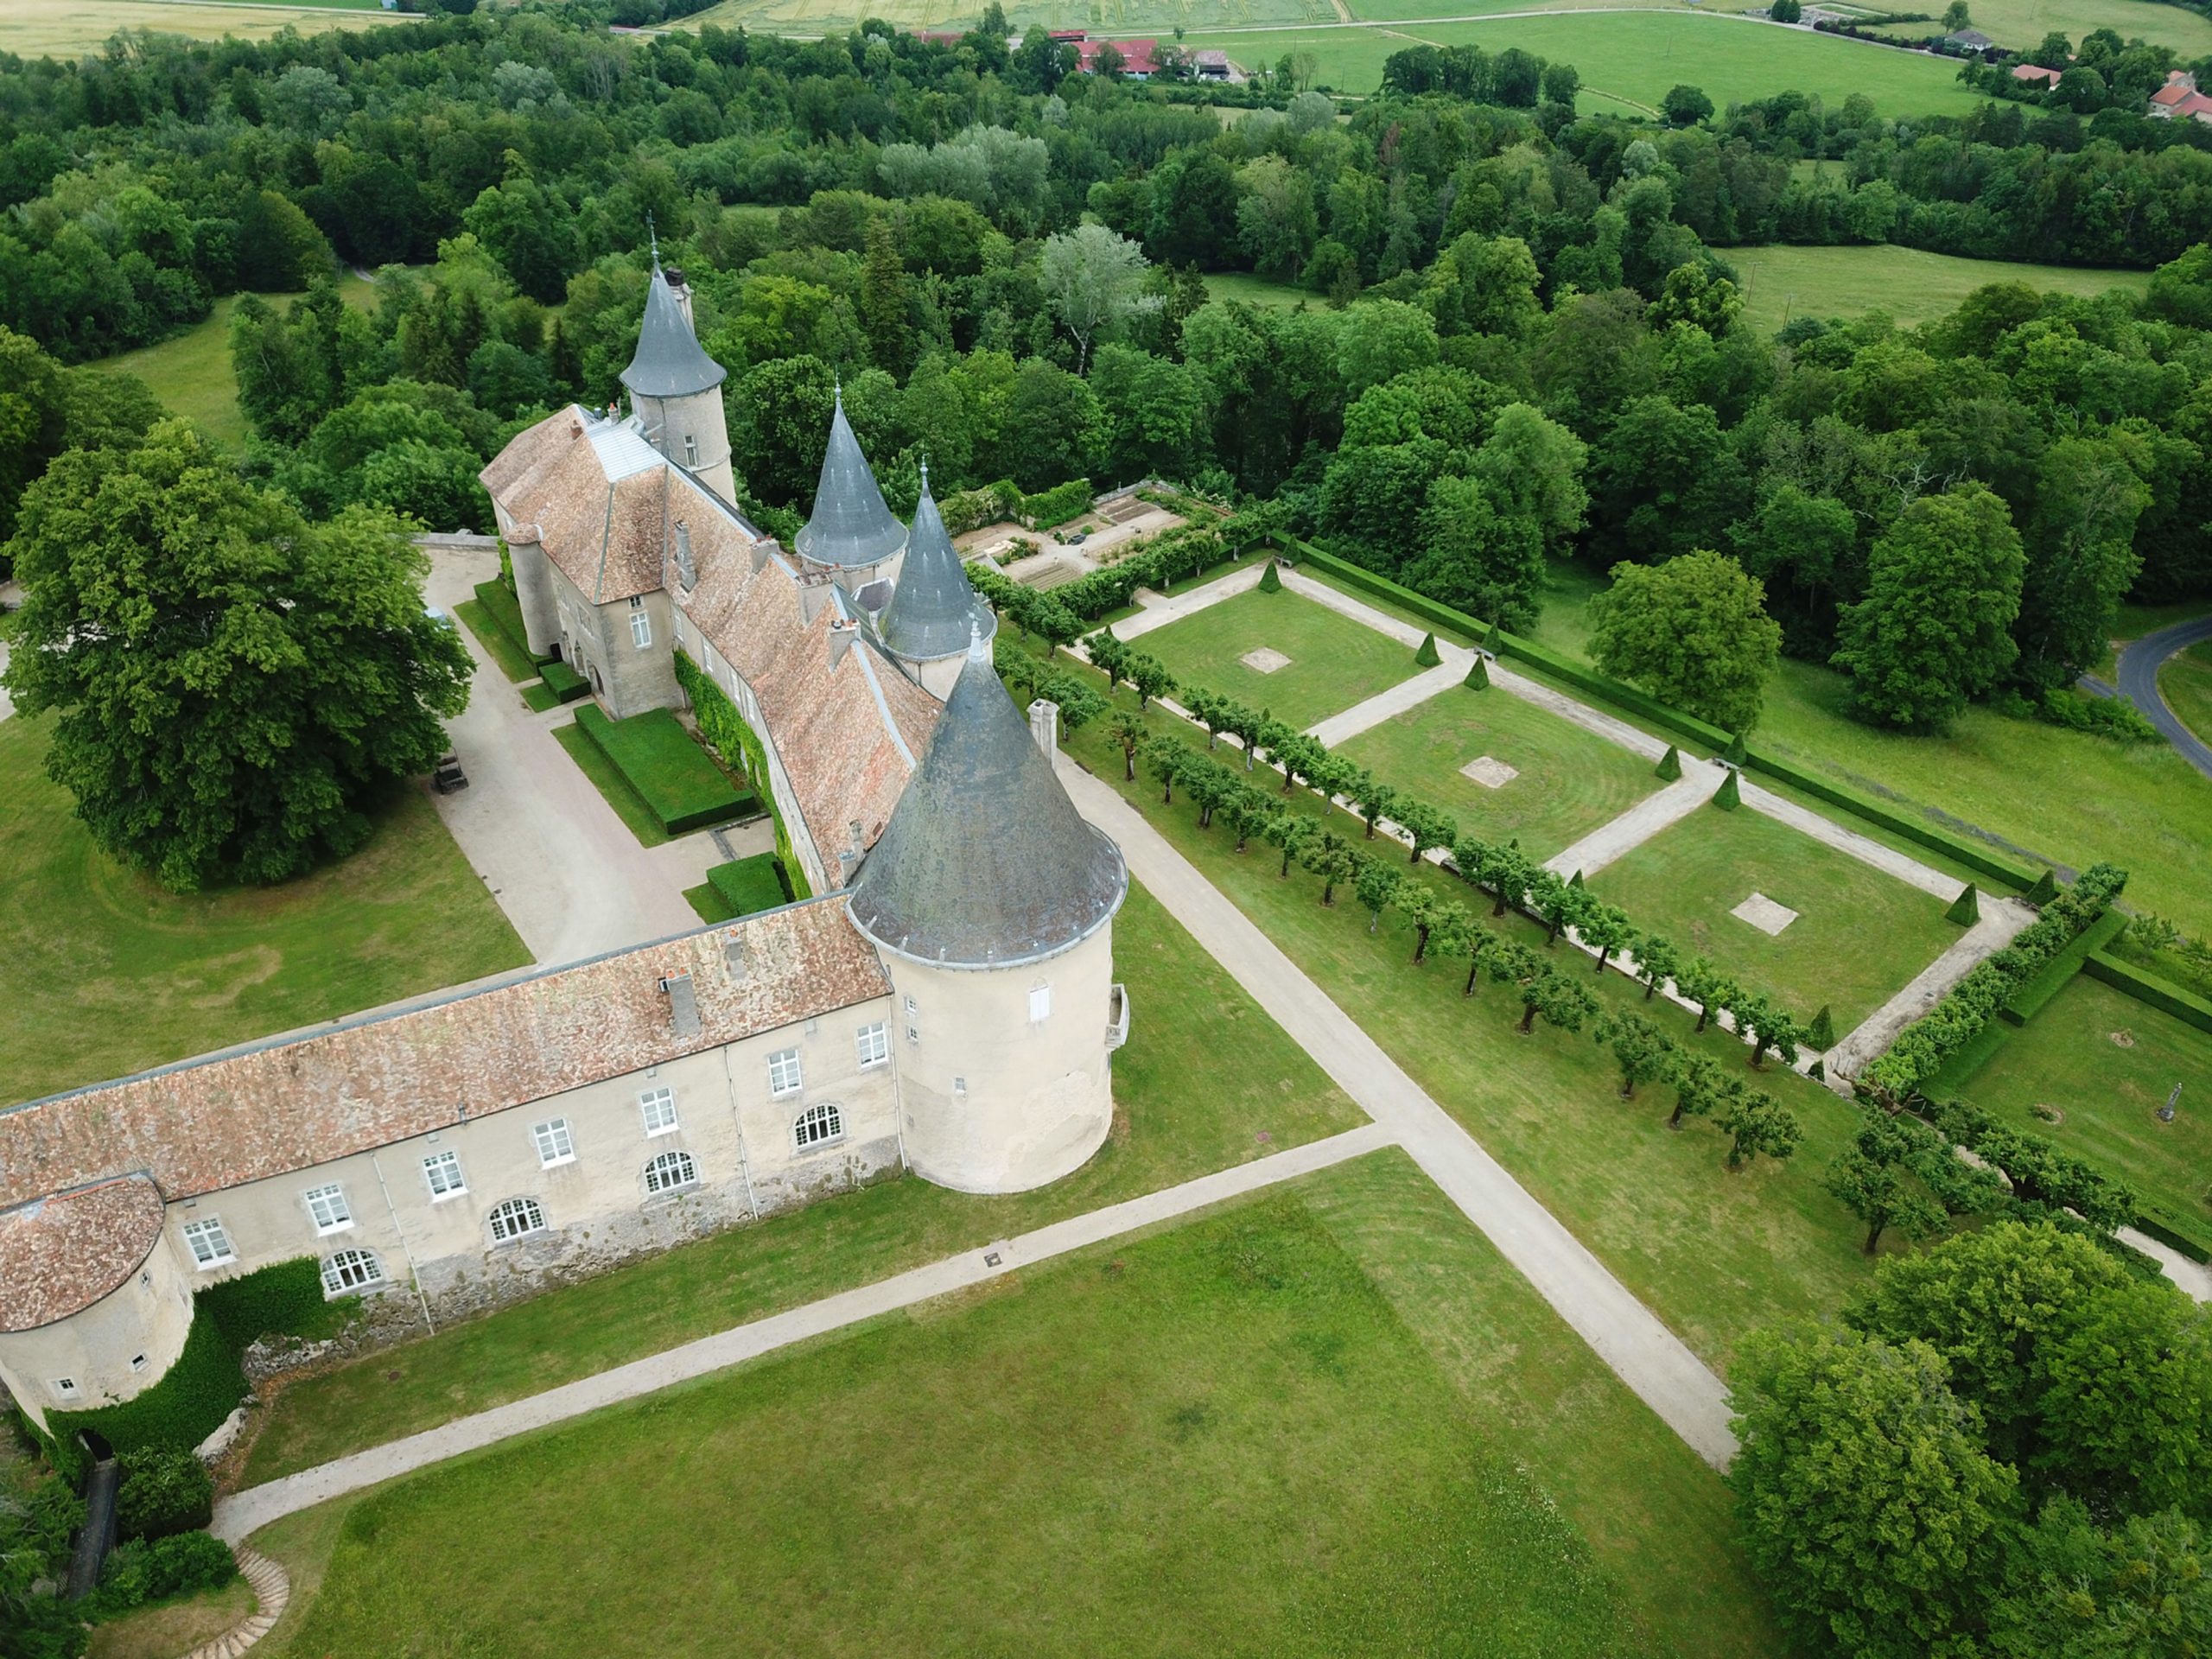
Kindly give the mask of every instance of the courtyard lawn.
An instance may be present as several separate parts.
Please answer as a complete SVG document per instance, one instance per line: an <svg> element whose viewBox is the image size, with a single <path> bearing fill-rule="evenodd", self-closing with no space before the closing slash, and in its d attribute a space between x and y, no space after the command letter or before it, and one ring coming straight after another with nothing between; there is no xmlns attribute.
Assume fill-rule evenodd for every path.
<svg viewBox="0 0 2212 1659"><path fill-rule="evenodd" d="M1484 690L1453 689L1338 746L1338 752L1391 784L1450 812L1463 832L1493 842L1515 838L1540 861L1608 822L1662 786L1651 765L1618 746L1493 686ZM1462 768L1484 756L1514 768L1517 775L1495 788L1465 775Z"/></svg>
<svg viewBox="0 0 2212 1659"><path fill-rule="evenodd" d="M642 846L649 848L664 844L671 838L659 818L601 747L593 741L578 722L571 721L554 728L552 734Z"/></svg>
<svg viewBox="0 0 2212 1659"><path fill-rule="evenodd" d="M43 766L49 721L18 715L0 727L0 1104L87 1084L525 964L530 956L423 794L410 787L394 796L369 843L348 860L275 887L174 895L100 853Z"/></svg>
<svg viewBox="0 0 2212 1659"><path fill-rule="evenodd" d="M1724 1491L1394 1152L1136 1239L1108 1244L552 1433L431 1471L357 1500L335 1528L311 1513L264 1531L257 1542L301 1554L312 1599L271 1645L272 1656L353 1652L965 1654L1772 1654L1783 1645L1727 1544ZM666 1618L668 1584L683 1585L683 1618Z"/></svg>
<svg viewBox="0 0 2212 1659"><path fill-rule="evenodd" d="M2082 974L2005 1042L1981 1068L1959 1083L1960 1094L2006 1122L2049 1138L2134 1185L2149 1207L2207 1247L2212 1247L2212 1205L2208 1205L2208 1182L2212 1182L2212 1036ZM2154 1115L2177 1084L2183 1090L2175 1122L2160 1123ZM2055 1124L2037 1109L2055 1109L2063 1121Z"/></svg>
<svg viewBox="0 0 2212 1659"><path fill-rule="evenodd" d="M493 620L480 600L468 600L455 606L454 613L492 663L510 682L518 686L533 685L539 682L539 670Z"/></svg>
<svg viewBox="0 0 2212 1659"><path fill-rule="evenodd" d="M2148 270L2102 270L1967 259L1896 245L1820 247L1735 247L1719 250L1719 257L1736 269L1745 300L1744 321L1762 334L1772 334L1792 317L1855 319L1870 311L1883 311L1904 329L1948 315L1973 291L1993 283L2023 283L2036 289L2090 297L2116 288L2139 296L2148 289ZM2177 14L2201 25L2212 46L2212 24L2177 10ZM2126 3L2148 7L2148 0L2122 0Z"/></svg>
<svg viewBox="0 0 2212 1659"><path fill-rule="evenodd" d="M1230 696L1301 730L1419 672L1412 649L1293 592L1263 594L1254 588L1135 639L1135 648L1160 658L1179 682ZM1274 651L1290 660L1271 672L1258 672L1240 659L1262 649Z"/></svg>
<svg viewBox="0 0 2212 1659"><path fill-rule="evenodd" d="M1116 976L1129 986L1134 1012L1129 1043L1115 1056L1116 1126L1102 1150L1077 1173L1034 1193L999 1198L957 1194L912 1179L892 1181L684 1247L282 1388L257 1421L238 1484L254 1484L969 1248L1360 1125L1365 1117L1141 888L1134 886L1116 926Z"/></svg>
<svg viewBox="0 0 2212 1659"><path fill-rule="evenodd" d="M2202 740L2212 743L2212 644L2199 644L2168 658L2157 677L2159 696L2177 717Z"/></svg>
<svg viewBox="0 0 2212 1659"><path fill-rule="evenodd" d="M1708 806L1668 829L1588 879L1592 890L1674 940L1686 952L1702 952L1749 989L1768 995L1803 1020L1828 1004L1839 1039L1957 942L1964 930L1944 919L1945 902L1746 807L1727 813ZM1799 914L1774 937L1729 912L1757 892Z"/></svg>
<svg viewBox="0 0 2212 1659"><path fill-rule="evenodd" d="M1319 906L1320 882L1301 869L1279 878L1280 854L1261 843L1239 857L1224 827L1202 831L1181 792L1170 808L1147 775L1123 785L1121 753L1095 721L1065 740L1069 749L1135 805L1692 1348L1718 1369L1745 1332L1794 1314L1831 1314L1867 1279L1856 1222L1820 1185L1821 1173L1848 1141L1857 1119L1848 1103L1770 1062L1753 1080L1798 1114L1806 1138L1793 1160L1725 1170L1726 1141L1708 1124L1667 1130L1671 1094L1655 1084L1623 1102L1611 1058L1583 1035L1540 1027L1532 1036L1517 1035L1518 1000L1486 981L1471 1000L1463 997L1464 961L1409 966L1413 936L1390 912L1370 933L1369 915L1344 887L1331 909ZM1748 1049L1717 1027L1694 1037L1692 1016L1666 1002L1645 1002L1640 989L1562 944L1557 958L1611 1006L1643 1009L1678 1041L1745 1067ZM1428 865L1420 877L1480 913L1487 926L1539 946L1542 933L1517 918L1490 918L1488 898ZM1327 818L1338 833L1357 837L1360 827L1339 809ZM1303 791L1289 798L1299 810L1320 814L1319 797ZM1157 730L1188 728L1155 715ZM1135 707L1125 690L1116 706Z"/></svg>

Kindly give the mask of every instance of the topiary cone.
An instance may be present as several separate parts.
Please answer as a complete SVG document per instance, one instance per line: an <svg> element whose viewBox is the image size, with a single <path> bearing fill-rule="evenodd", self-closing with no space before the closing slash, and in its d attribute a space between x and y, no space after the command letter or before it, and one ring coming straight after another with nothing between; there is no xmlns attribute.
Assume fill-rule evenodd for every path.
<svg viewBox="0 0 2212 1659"><path fill-rule="evenodd" d="M1468 673L1463 682L1463 685L1470 689L1487 689L1491 683L1486 666L1486 659L1478 653Z"/></svg>
<svg viewBox="0 0 2212 1659"><path fill-rule="evenodd" d="M1727 770L1723 784L1712 799L1712 804L1724 810L1734 810L1740 804L1740 796L1738 771L1732 767Z"/></svg>
<svg viewBox="0 0 2212 1659"><path fill-rule="evenodd" d="M1270 557L1258 584L1259 591L1265 593L1274 593L1281 591L1282 586L1278 571L1276 559Z"/></svg>
<svg viewBox="0 0 2212 1659"><path fill-rule="evenodd" d="M1678 748L1670 745L1656 767L1656 776L1665 782L1679 781L1682 775L1681 759Z"/></svg>
<svg viewBox="0 0 2212 1659"><path fill-rule="evenodd" d="M1484 642L1486 649L1495 656L1502 651L1503 639L1502 626L1494 621L1490 627Z"/></svg>
<svg viewBox="0 0 2212 1659"><path fill-rule="evenodd" d="M1969 882L1945 913L1948 920L1961 925L1973 925L1980 920L1977 888L1974 884Z"/></svg>
<svg viewBox="0 0 2212 1659"><path fill-rule="evenodd" d="M1833 1047L1835 1040L1830 1005L1823 1004L1808 1026L1807 1031L1807 1046L1822 1052Z"/></svg>
<svg viewBox="0 0 2212 1659"><path fill-rule="evenodd" d="M1585 885L1583 873L1579 868L1570 879L1567 885L1572 887L1581 887Z"/></svg>
<svg viewBox="0 0 2212 1659"><path fill-rule="evenodd" d="M1723 753L1722 759L1732 767L1740 767L1747 764L1747 747L1743 735L1740 732L1732 735L1729 743Z"/></svg>
<svg viewBox="0 0 2212 1659"><path fill-rule="evenodd" d="M1441 660L1433 632L1425 635L1415 658L1416 664L1421 667L1428 668L1439 665Z"/></svg>
<svg viewBox="0 0 2212 1659"><path fill-rule="evenodd" d="M2048 903L2057 895L2058 885L2054 870L2047 867L2039 878L2023 896L2025 902L2031 906L2039 907Z"/></svg>

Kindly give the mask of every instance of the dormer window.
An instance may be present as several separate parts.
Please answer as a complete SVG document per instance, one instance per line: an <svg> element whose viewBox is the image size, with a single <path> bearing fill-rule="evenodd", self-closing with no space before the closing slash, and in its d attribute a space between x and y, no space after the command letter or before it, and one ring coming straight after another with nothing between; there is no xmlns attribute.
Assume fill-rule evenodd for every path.
<svg viewBox="0 0 2212 1659"><path fill-rule="evenodd" d="M691 435L686 434L683 440L686 456L686 466L695 471L698 465L698 450L696 438Z"/></svg>

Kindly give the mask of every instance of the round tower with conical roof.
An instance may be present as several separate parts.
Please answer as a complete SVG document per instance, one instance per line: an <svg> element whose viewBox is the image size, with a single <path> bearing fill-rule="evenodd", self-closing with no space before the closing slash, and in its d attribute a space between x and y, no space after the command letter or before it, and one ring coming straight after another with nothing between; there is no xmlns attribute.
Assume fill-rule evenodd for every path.
<svg viewBox="0 0 2212 1659"><path fill-rule="evenodd" d="M1080 1167L1103 1141L1112 1124L1111 1055L1128 1030L1127 995L1114 981L1110 924L1128 892L1120 849L1080 816L996 675L980 626L972 622L961 669L922 761L854 883L848 902L851 920L880 950L898 1001L893 1027L906 1159L918 1175L964 1192L1012 1192L1039 1186Z"/></svg>
<svg viewBox="0 0 2212 1659"><path fill-rule="evenodd" d="M840 386L811 514L793 540L793 549L809 572L834 578L847 592L857 594L877 576L887 574L907 544L907 531L889 509L843 410Z"/></svg>
<svg viewBox="0 0 2212 1659"><path fill-rule="evenodd" d="M718 495L734 505L735 489L722 389L727 372L707 353L696 338L681 272L664 272L656 257L635 354L620 377L631 395L632 406L646 438L664 456L683 466Z"/></svg>
<svg viewBox="0 0 2212 1659"><path fill-rule="evenodd" d="M961 673L974 632L979 630L986 645L995 633L998 618L976 595L929 489L926 464L921 471L921 493L893 597L878 621L879 635L886 649L939 700L948 698Z"/></svg>

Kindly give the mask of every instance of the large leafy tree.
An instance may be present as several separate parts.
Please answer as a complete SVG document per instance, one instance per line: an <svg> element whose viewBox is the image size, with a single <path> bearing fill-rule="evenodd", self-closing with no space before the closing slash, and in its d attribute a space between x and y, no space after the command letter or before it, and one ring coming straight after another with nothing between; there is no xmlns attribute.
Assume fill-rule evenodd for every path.
<svg viewBox="0 0 2212 1659"><path fill-rule="evenodd" d="M442 722L466 705L471 661L450 624L426 613L420 589L424 563L387 514L354 508L327 524L308 524L281 495L247 484L183 422L157 424L137 451L68 452L26 494L12 550L26 594L7 682L24 714L56 713L48 765L101 847L181 891L222 880L277 880L356 848L369 836L377 798L397 780L428 768L445 745Z"/></svg>
<svg viewBox="0 0 2212 1659"><path fill-rule="evenodd" d="M1922 497L1909 505L1870 551L1867 596L1846 609L1834 663L1851 676L1853 706L1863 719L1916 731L1944 730L1969 700L1993 689L2015 662L2018 652L2010 631L2019 612L2024 562L2021 542L2004 501L1980 485L1967 483L1940 495Z"/></svg>
<svg viewBox="0 0 2212 1659"><path fill-rule="evenodd" d="M1613 567L1613 587L1591 601L1592 658L1603 671L1639 685L1662 699L1729 728L1741 732L1757 722L1765 683L1779 658L1780 628L1764 612L1763 587L1732 558L1701 550L1652 568L1624 563Z"/></svg>

